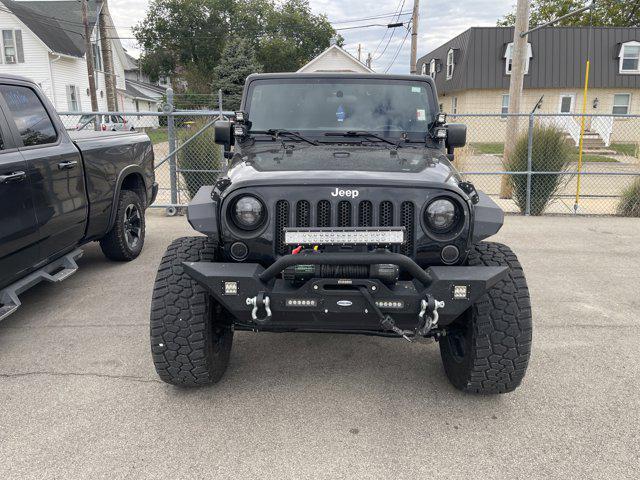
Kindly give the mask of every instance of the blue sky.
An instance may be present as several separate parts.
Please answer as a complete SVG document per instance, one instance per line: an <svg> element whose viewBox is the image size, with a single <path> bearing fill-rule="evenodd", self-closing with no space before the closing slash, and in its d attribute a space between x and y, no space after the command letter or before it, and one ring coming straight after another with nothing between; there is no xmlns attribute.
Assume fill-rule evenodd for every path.
<svg viewBox="0 0 640 480"><path fill-rule="evenodd" d="M499 18L510 11L516 0L421 0L419 33L418 56L423 55L441 44L472 26L493 26ZM376 71L383 72L391 65L389 72L396 73L405 73L409 71L410 37L407 37L406 43L401 47L406 30L401 27L396 30L384 54L380 55L389 39L390 31L385 27L375 27L365 29L343 30L339 32L345 37L346 49L356 56L358 44L362 44L363 58L366 58L367 52L373 53L380 44L372 64ZM326 14L336 28L347 27L375 23L387 23L390 19L369 20L355 23L336 23L356 19L396 12L403 0L378 0L374 2L367 0L309 0L313 12ZM148 0L109 0L110 10L121 37L131 36L129 28L143 19ZM137 51L134 41L122 41L126 48L135 55ZM405 0L402 11L411 11L414 0ZM407 15L401 18L406 21L411 16ZM391 64L396 52L398 53L396 60Z"/></svg>

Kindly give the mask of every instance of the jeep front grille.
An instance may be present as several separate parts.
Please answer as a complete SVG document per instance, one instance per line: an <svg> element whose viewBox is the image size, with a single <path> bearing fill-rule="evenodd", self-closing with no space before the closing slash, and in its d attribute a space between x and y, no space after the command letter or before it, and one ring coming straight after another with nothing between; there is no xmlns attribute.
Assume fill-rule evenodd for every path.
<svg viewBox="0 0 640 480"><path fill-rule="evenodd" d="M408 256L414 255L417 222L415 204L411 201L404 201L397 204L387 200L377 203L367 200L341 200L334 203L328 200L321 200L314 204L307 200L300 200L290 203L285 200L276 201L275 215L275 252L279 255L290 253L290 247L284 244L284 238L283 229L291 226L304 228L311 227L371 227L382 226L386 227L403 226L406 230L406 243L401 246L392 249Z"/></svg>

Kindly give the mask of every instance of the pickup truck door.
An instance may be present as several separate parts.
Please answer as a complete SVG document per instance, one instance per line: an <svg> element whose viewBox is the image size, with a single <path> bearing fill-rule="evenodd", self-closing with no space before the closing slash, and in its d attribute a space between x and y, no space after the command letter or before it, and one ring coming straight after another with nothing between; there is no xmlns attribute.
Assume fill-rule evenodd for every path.
<svg viewBox="0 0 640 480"><path fill-rule="evenodd" d="M19 277L21 273L38 261L38 228L34 206L33 195L27 175L28 168L26 162L16 147L14 138L3 114L0 108L0 289L9 284Z"/></svg>
<svg viewBox="0 0 640 480"><path fill-rule="evenodd" d="M4 102L4 108L7 122L18 142L18 148L27 164L29 179L34 196L35 215L38 221L40 241L39 255L42 261L77 246L85 234L88 211L82 158L77 147L73 144L49 102L28 84L12 80L10 84L0 84L0 102Z"/></svg>

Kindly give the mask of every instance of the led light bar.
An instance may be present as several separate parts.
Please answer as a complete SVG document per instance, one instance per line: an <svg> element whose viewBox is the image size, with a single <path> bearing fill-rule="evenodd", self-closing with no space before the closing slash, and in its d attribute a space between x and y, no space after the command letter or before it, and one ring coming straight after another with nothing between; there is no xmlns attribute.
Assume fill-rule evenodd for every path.
<svg viewBox="0 0 640 480"><path fill-rule="evenodd" d="M375 303L378 308L387 309L403 309L404 307L404 302L402 301L376 301Z"/></svg>
<svg viewBox="0 0 640 480"><path fill-rule="evenodd" d="M317 305L317 300L313 299L287 299L286 302L286 306L289 307L316 307Z"/></svg>
<svg viewBox="0 0 640 480"><path fill-rule="evenodd" d="M311 229L285 229L285 234L284 243L289 245L382 245L401 244L405 242L405 227L398 227L396 228L380 228L376 229L362 228L340 229L323 228Z"/></svg>

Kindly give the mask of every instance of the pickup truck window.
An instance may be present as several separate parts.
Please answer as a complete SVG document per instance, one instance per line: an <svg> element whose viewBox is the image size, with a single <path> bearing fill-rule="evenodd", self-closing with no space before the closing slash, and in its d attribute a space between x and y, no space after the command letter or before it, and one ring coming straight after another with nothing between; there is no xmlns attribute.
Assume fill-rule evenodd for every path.
<svg viewBox="0 0 640 480"><path fill-rule="evenodd" d="M27 87L12 85L0 85L0 92L8 106L11 115L21 137L24 146L33 146L56 142L57 134L50 118L43 104L33 90Z"/></svg>

